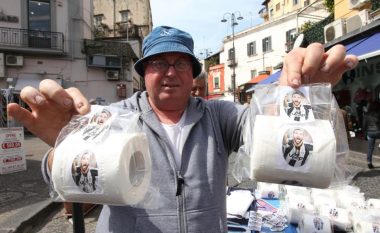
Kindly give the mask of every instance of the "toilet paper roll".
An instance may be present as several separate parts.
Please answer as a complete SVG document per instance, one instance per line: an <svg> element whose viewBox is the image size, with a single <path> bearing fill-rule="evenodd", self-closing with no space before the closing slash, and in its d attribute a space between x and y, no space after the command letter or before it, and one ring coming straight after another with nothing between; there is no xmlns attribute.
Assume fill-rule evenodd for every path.
<svg viewBox="0 0 380 233"><path fill-rule="evenodd" d="M362 222L358 222L354 227L354 229L355 233L376 233L380 232L380 222L374 223L370 222L366 222L364 221Z"/></svg>
<svg viewBox="0 0 380 233"><path fill-rule="evenodd" d="M95 144L82 139L81 134L70 135L55 149L52 171L52 180L56 191L63 201L106 204L117 205L135 205L142 201L149 188L151 177L151 161L148 146L148 141L145 133L132 133L128 134L116 127L116 130L111 127L109 135L100 142ZM87 163L88 167L87 175L83 175Z"/></svg>
<svg viewBox="0 0 380 233"><path fill-rule="evenodd" d="M284 189L286 190L286 195L288 196L295 195L300 196L304 196L310 199L311 195L310 189L305 187L296 186L284 185Z"/></svg>
<svg viewBox="0 0 380 233"><path fill-rule="evenodd" d="M326 205L323 205L318 207L318 214L322 216L328 217L333 225L337 227L338 229L346 231L352 228L352 223L349 219L348 215L348 211L346 209L338 208L339 207L332 208Z"/></svg>
<svg viewBox="0 0 380 233"><path fill-rule="evenodd" d="M341 208L348 209L353 208L351 207L358 208L363 208L367 205L366 204L364 196L355 196L341 195L337 200L337 206Z"/></svg>
<svg viewBox="0 0 380 233"><path fill-rule="evenodd" d="M313 205L317 208L319 208L319 206L327 206L331 208L335 208L337 205L335 200L331 198L323 196L319 197L319 198L317 197L313 198L312 201Z"/></svg>
<svg viewBox="0 0 380 233"><path fill-rule="evenodd" d="M318 120L308 123L290 125L278 116L274 116L256 115L253 137L253 141L251 151L251 178L261 182L285 184L321 188L327 188L330 184L332 180L335 168L336 152L336 142L333 130L329 121L325 120ZM305 136L309 141L304 143L305 147L300 148L301 154L304 155L309 151L308 156L295 157L295 164L291 165L291 161L288 161L290 156L295 154L290 151L286 157L283 151L283 142L284 136L289 134L290 130L294 136L296 127L304 130Z"/></svg>
<svg viewBox="0 0 380 233"><path fill-rule="evenodd" d="M323 216L319 216L306 214L303 214L302 218L299 224L299 233L309 233L313 232L324 233L331 233L332 229L331 224L328 218Z"/></svg>
<svg viewBox="0 0 380 233"><path fill-rule="evenodd" d="M287 203L287 211L286 216L289 223L298 224L300 223L301 219L303 214L314 214L314 207L311 203L307 202L298 201L294 200L292 200Z"/></svg>
<svg viewBox="0 0 380 233"><path fill-rule="evenodd" d="M256 192L259 198L271 199L275 199L279 198L279 185L277 184L272 184L260 182L258 182Z"/></svg>
<svg viewBox="0 0 380 233"><path fill-rule="evenodd" d="M366 206L369 208L380 209L380 199L368 199L366 202Z"/></svg>

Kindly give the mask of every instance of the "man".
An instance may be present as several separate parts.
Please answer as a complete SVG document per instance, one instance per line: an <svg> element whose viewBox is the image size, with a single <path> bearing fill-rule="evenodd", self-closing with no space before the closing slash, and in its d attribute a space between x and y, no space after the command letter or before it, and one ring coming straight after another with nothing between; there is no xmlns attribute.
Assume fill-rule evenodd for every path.
<svg viewBox="0 0 380 233"><path fill-rule="evenodd" d="M376 100L370 104L367 112L364 116L363 123L364 136L367 141L368 139L367 158L367 165L369 169L374 169L375 167L372 162L373 158L373 153L375 146L376 140L380 138L380 101Z"/></svg>
<svg viewBox="0 0 380 233"><path fill-rule="evenodd" d="M287 115L292 119L295 121L304 121L309 119L309 115L311 111L311 107L310 105L306 105L301 102L305 100L303 93L297 90L295 90L292 95L292 101L293 102L289 103L287 110Z"/></svg>
<svg viewBox="0 0 380 233"><path fill-rule="evenodd" d="M73 178L75 182L84 192L89 193L94 192L96 189L97 183L96 178L98 174L98 172L96 169L90 168L90 164L92 152L86 151L79 155L80 159L80 163L78 164L79 166L74 165L75 172L74 170L73 174Z"/></svg>
<svg viewBox="0 0 380 233"><path fill-rule="evenodd" d="M287 134L284 138L283 151L284 158L289 165L295 167L303 166L307 160L308 156L310 156L312 152L313 148L313 146L304 142L304 130L299 128L297 128L293 130L293 139L289 140L288 141Z"/></svg>
<svg viewBox="0 0 380 233"><path fill-rule="evenodd" d="M144 77L147 91L136 93L131 97L114 105L140 113L140 128L149 138L149 148L152 153L152 176L151 185L159 189L158 201L159 205L144 209L127 206L104 206L98 221L97 232L209 232L227 232L225 187L228 162L228 155L232 151L236 151L241 145L245 120L251 114L249 108L231 102L221 101L210 101L191 97L192 81L201 71L201 67L193 52L193 40L189 34L174 28L164 26L155 28L143 41L143 57L135 63L135 70ZM21 97L31 108L32 113L16 104L8 104L8 113L47 143L53 146L60 129L69 121L73 114L86 114L89 110L89 103L76 88L63 89L55 81L43 79L38 90L28 86L21 91ZM345 55L344 46L335 46L326 54L321 44L313 44L306 48L298 48L288 53L279 84L298 88L306 79L316 82L327 81L336 84L344 72L355 67L359 61L355 56ZM49 164L50 169L53 162L54 150L42 161ZM314 64L324 64L322 68ZM175 127L173 131L165 129ZM43 163L43 171L47 170Z"/></svg>
<svg viewBox="0 0 380 233"><path fill-rule="evenodd" d="M194 97L198 97L205 98L206 96L206 82L207 76L206 72L202 71L197 77L193 79L193 86L191 91L191 95Z"/></svg>

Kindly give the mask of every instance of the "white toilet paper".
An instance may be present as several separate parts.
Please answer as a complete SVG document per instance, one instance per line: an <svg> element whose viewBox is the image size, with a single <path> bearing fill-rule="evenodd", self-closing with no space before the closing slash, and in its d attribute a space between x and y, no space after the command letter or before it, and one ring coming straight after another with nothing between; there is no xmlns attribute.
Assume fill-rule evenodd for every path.
<svg viewBox="0 0 380 233"><path fill-rule="evenodd" d="M324 216L329 218L332 224L338 228L338 229L346 231L352 228L352 223L349 219L348 215L348 211L346 209L338 208L339 207L331 208L332 207L325 205L323 205L318 207L318 211L319 215Z"/></svg>
<svg viewBox="0 0 380 233"><path fill-rule="evenodd" d="M351 207L358 208L364 208L366 204L364 196L358 195L354 196L342 195L337 199L337 206L341 208L348 209L353 208Z"/></svg>
<svg viewBox="0 0 380 233"><path fill-rule="evenodd" d="M373 223L371 222L358 222L354 227L354 229L355 233L380 233L380 222Z"/></svg>
<svg viewBox="0 0 380 233"><path fill-rule="evenodd" d="M328 218L323 216L319 216L306 214L303 214L302 218L299 224L299 233L331 233L332 229L331 224Z"/></svg>
<svg viewBox="0 0 380 233"><path fill-rule="evenodd" d="M254 196L253 196L251 191L247 190L235 190L230 192L230 195L227 195L226 200L226 204L227 214L240 217L244 217L245 216L248 209L252 203L254 199Z"/></svg>
<svg viewBox="0 0 380 233"><path fill-rule="evenodd" d="M380 199L368 199L366 203L366 206L369 208L380 209Z"/></svg>
<svg viewBox="0 0 380 233"><path fill-rule="evenodd" d="M336 152L336 142L333 130L329 121L325 120L318 120L308 123L289 125L289 123L284 122L282 118L278 116L274 116L256 115L253 137L253 142L251 150L251 178L261 182L296 185L320 188L325 188L329 186L333 177L335 168ZM292 137L299 128L304 132L304 146L301 146L300 153L302 156L294 157L293 162L289 160L289 156L284 156L283 147L284 136L288 135ZM291 150L287 155L294 155ZM289 143L294 139L290 138ZM310 145L307 148L306 144ZM304 156L308 153L308 156Z"/></svg>
<svg viewBox="0 0 380 233"><path fill-rule="evenodd" d="M280 189L278 184L272 184L268 183L258 182L256 192L256 194L258 198L273 199L278 199L279 197Z"/></svg>
<svg viewBox="0 0 380 233"><path fill-rule="evenodd" d="M306 202L301 200L288 200L286 206L287 204L287 209L286 216L289 223L298 224L301 220L303 214L314 214L314 207L310 202Z"/></svg>
<svg viewBox="0 0 380 233"><path fill-rule="evenodd" d="M56 191L63 201L76 202L108 204L115 205L135 205L142 201L149 187L151 178L151 162L146 134L140 133L127 133L121 130L119 126L115 127L111 126L108 130L110 131L107 137L103 137L102 141L94 143L83 138L83 133L72 134L62 141L55 151L52 172L52 180ZM87 175L83 175L83 171L87 167Z"/></svg>

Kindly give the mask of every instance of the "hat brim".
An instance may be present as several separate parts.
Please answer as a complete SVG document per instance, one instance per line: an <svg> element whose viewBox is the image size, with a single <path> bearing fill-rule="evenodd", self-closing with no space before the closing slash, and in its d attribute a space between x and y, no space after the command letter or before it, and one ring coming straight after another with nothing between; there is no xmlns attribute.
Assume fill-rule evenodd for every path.
<svg viewBox="0 0 380 233"><path fill-rule="evenodd" d="M202 68L201 65L198 60L188 48L181 44L177 43L173 45L173 44L169 47L167 43L163 43L155 46L154 49L150 50L148 54L147 54L142 58L137 61L134 65L134 68L139 75L143 77L145 73L144 64L144 62L148 60L151 57L155 55L166 53L174 52L183 53L190 56L192 60L193 66L193 78L197 77L201 72Z"/></svg>

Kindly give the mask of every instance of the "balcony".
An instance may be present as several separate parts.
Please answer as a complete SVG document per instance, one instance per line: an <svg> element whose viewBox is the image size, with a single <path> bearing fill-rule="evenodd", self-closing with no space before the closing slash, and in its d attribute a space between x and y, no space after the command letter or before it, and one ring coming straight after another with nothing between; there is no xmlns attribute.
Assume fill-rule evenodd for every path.
<svg viewBox="0 0 380 233"><path fill-rule="evenodd" d="M64 50L64 42L63 33L57 32L41 31L37 31L25 29L10 28L0 27L0 49L6 51L30 53L63 54Z"/></svg>

